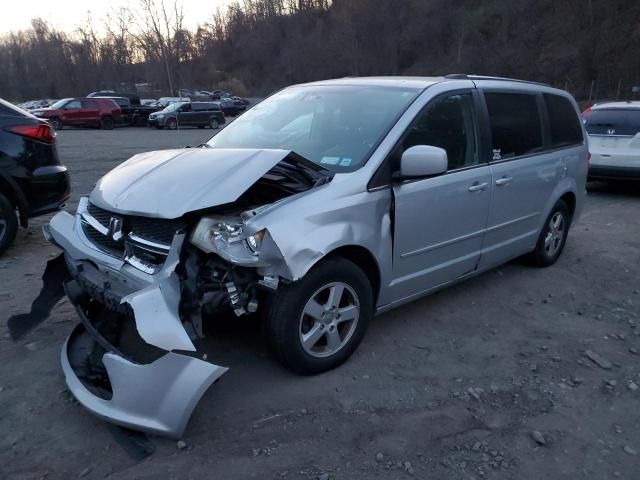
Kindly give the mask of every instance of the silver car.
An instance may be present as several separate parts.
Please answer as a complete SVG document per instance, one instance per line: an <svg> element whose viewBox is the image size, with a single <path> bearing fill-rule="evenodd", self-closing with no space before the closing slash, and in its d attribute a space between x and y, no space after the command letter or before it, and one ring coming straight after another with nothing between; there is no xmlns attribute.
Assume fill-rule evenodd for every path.
<svg viewBox="0 0 640 480"><path fill-rule="evenodd" d="M586 139L575 101L566 92L538 84L495 78L455 75L441 78L348 78L288 87L252 108L200 147L138 154L103 177L88 198L82 198L76 214L58 213L45 228L45 236L65 253L49 264L45 279L60 279L81 320L62 349L62 364L69 389L85 408L116 424L175 437L182 435L192 411L207 388L228 370L210 361L216 355L199 347L208 325L225 315L259 314L276 359L299 374L317 374L338 366L354 352L373 316L522 256L538 268L556 263L583 204L588 166Z"/></svg>

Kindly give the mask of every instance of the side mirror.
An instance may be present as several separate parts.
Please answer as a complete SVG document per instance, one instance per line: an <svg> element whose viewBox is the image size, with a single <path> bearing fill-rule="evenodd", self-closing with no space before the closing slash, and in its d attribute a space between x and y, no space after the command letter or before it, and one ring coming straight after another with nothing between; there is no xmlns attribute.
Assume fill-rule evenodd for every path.
<svg viewBox="0 0 640 480"><path fill-rule="evenodd" d="M416 145L404 151L401 158L400 173L400 178L413 178L426 177L446 173L448 162L446 150L438 147L425 145Z"/></svg>

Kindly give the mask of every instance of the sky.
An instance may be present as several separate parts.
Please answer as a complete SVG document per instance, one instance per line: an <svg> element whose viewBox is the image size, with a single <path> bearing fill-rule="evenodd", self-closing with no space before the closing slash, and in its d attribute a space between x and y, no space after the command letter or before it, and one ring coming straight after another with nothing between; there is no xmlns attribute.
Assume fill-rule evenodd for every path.
<svg viewBox="0 0 640 480"><path fill-rule="evenodd" d="M65 31L71 31L78 25L84 23L88 15L92 16L93 25L100 26L107 13L117 11L120 7L135 6L137 0L29 0L25 1L7 0L0 0L0 35L13 31L29 28L31 19L35 17L42 17L55 27ZM219 7L224 7L233 1L231 0L180 0L184 8L186 26L191 29L208 20L212 13ZM166 5L171 5L173 0L165 0Z"/></svg>

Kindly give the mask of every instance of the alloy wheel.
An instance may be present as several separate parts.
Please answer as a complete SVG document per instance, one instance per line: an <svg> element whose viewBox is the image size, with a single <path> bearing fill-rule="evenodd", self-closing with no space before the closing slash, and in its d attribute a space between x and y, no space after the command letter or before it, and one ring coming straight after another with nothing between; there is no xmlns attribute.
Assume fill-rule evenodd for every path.
<svg viewBox="0 0 640 480"><path fill-rule="evenodd" d="M565 235L565 220L562 212L556 212L549 221L548 226L548 231L544 241L544 247L545 253L548 257L552 257L557 253L561 246Z"/></svg>
<svg viewBox="0 0 640 480"><path fill-rule="evenodd" d="M307 302L300 317L299 328L299 336L301 344L305 352L313 357L320 358L332 356L342 349L349 341L356 329L360 314L360 306L358 297L353 288L342 282L333 282L322 287L315 292Z"/></svg>

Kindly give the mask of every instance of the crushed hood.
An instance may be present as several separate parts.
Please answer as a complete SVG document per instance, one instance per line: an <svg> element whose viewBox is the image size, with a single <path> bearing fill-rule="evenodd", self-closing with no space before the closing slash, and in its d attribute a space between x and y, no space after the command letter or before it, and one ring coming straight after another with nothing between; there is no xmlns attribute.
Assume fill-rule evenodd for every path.
<svg viewBox="0 0 640 480"><path fill-rule="evenodd" d="M171 219L180 217L189 212L233 202L274 166L291 154L289 150L269 149L232 149L186 148L182 149L149 152L136 155L107 174L99 181L90 196L91 202L102 208L124 214L137 215Z"/></svg>

